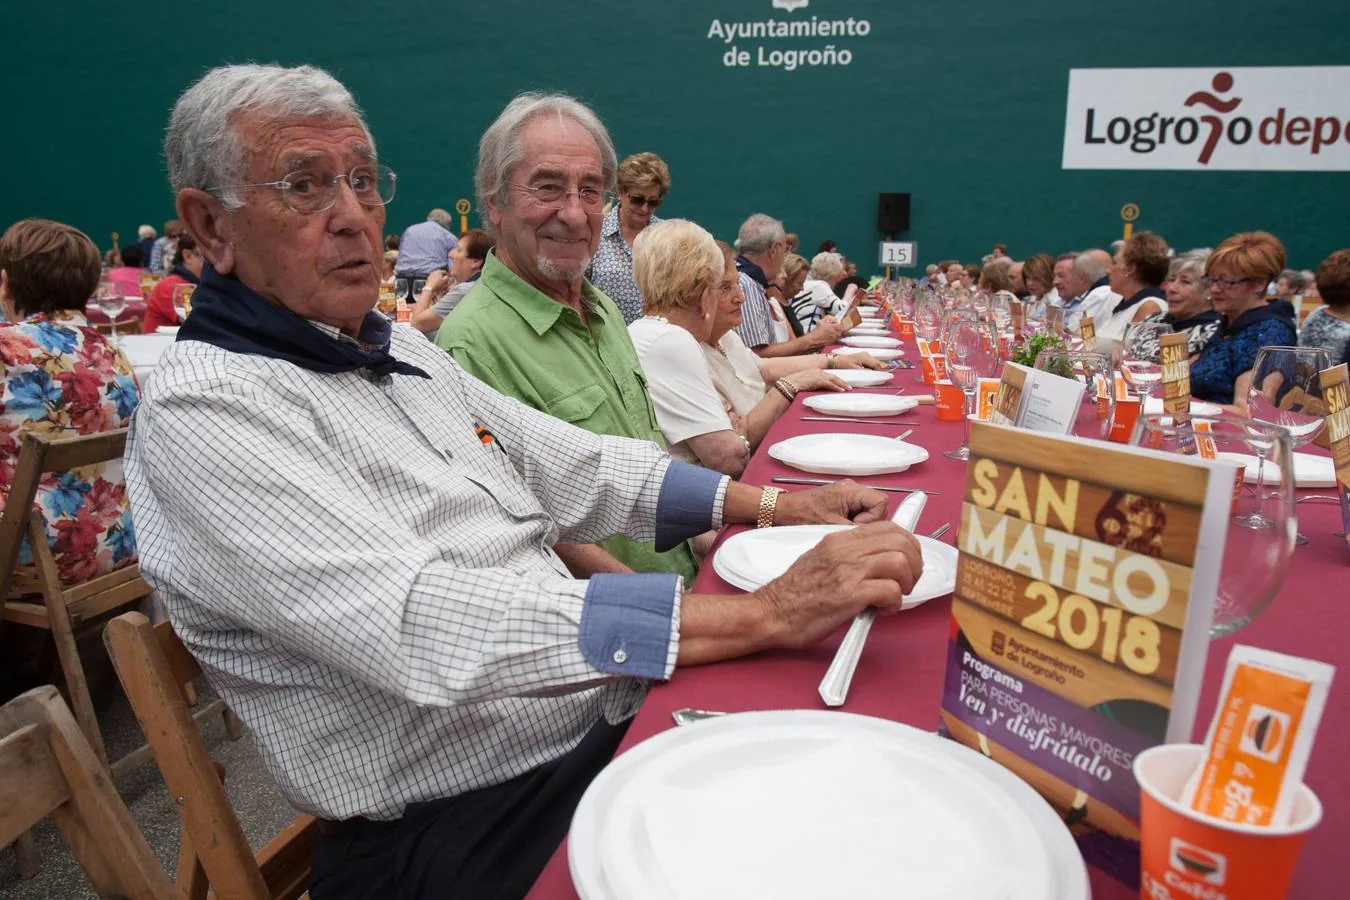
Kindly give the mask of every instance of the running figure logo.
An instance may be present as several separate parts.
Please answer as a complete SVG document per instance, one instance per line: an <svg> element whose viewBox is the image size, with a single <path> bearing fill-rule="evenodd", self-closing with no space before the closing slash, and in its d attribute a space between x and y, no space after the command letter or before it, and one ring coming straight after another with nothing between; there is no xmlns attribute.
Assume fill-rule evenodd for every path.
<svg viewBox="0 0 1350 900"><path fill-rule="evenodd" d="M1221 99L1208 91L1196 91L1186 99L1185 106L1190 107L1201 105L1223 114L1232 113L1243 100L1239 97ZM1217 115L1201 115L1200 120L1210 127L1210 131L1198 160L1202 164L1208 164L1214 150L1224 130L1224 122ZM1211 87L1220 95L1233 89L1234 79L1229 72L1220 72L1212 78Z"/></svg>

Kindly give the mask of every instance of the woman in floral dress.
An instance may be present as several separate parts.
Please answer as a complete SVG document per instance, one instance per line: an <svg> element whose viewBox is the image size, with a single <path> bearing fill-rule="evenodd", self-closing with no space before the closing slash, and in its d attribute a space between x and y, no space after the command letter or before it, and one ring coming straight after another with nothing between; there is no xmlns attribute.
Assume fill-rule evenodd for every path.
<svg viewBox="0 0 1350 900"><path fill-rule="evenodd" d="M87 236L75 228L48 220L30 219L13 224L0 238L0 297L6 321L0 324L0 358L4 375L0 409L0 503L7 499L25 432L32 431L55 435L94 434L128 426L140 398L132 367L121 351L86 321L83 310L98 284L100 272L98 250ZM34 505L45 520L47 535L63 583L78 583L132 563L136 559L135 539L120 460L43 476ZM19 563L32 564L31 551L25 544Z"/></svg>

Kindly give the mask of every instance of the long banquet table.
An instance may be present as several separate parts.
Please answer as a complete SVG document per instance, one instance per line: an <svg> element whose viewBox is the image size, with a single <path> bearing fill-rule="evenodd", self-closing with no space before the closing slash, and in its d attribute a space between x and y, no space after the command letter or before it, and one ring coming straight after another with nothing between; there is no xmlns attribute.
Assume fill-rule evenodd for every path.
<svg viewBox="0 0 1350 900"><path fill-rule="evenodd" d="M1322 900L1345 895L1339 859L1350 830L1350 782L1341 771L1341 755L1350 744L1349 648L1350 558L1344 540L1332 535L1341 530L1337 506L1316 502L1299 504L1300 527L1310 542L1297 548L1285 584L1273 604L1255 621L1232 637L1211 643L1194 739L1201 742L1215 705L1229 648L1238 642L1325 661L1340 668L1305 779L1324 804L1324 820L1307 840L1289 897ZM816 689L844 633L843 628L821 644L806 650L773 651L711 665L678 670L669 682L653 686L618 752L673 726L671 712L684 706L729 711L824 708ZM950 612L950 596L875 622L842 711L875 716L930 730L938 724ZM954 543L966 465L941 456L961 444L962 424L936 421L933 405L921 406L886 426L801 421L810 413L800 395L772 428L746 468L744 482L769 485L774 475L808 475L768 458L767 448L786 438L805 433L844 431L895 436L908 427L915 431L907 440L927 448L931 458L905 473L856 479L868 483L924 488L941 493L930 497L917 531L925 534L946 521L954 527L943 540ZM576 900L563 842L528 895L533 900ZM1095 868L1088 867L1094 900L1123 900L1136 894ZM922 393L932 390L915 383L917 369L896 371L891 384L867 391ZM697 592L738 593L706 563L692 586ZM745 526L724 529L720 542ZM905 495L892 494L891 510ZM907 358L918 359L912 344Z"/></svg>

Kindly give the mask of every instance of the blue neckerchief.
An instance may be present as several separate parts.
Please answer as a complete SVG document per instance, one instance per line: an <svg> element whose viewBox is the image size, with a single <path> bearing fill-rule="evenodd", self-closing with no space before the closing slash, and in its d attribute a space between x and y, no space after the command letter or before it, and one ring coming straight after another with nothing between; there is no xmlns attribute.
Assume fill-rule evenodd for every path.
<svg viewBox="0 0 1350 900"><path fill-rule="evenodd" d="M388 351L392 328L388 321L373 311L365 316L358 339L364 345L379 345L373 352L366 352L360 347L334 339L291 311L267 301L231 275L220 275L206 262L197 290L192 296L192 311L178 332L177 340L200 341L229 351L280 359L312 371L334 373L367 369L377 376L400 374L431 378L422 369L394 358Z"/></svg>
<svg viewBox="0 0 1350 900"><path fill-rule="evenodd" d="M737 255L735 262L737 270L746 274L767 291L769 284L767 277L762 268L742 255Z"/></svg>
<svg viewBox="0 0 1350 900"><path fill-rule="evenodd" d="M190 283L195 285L199 283L199 278L183 265L179 264L174 266L169 274L173 275L177 275L183 278Z"/></svg>

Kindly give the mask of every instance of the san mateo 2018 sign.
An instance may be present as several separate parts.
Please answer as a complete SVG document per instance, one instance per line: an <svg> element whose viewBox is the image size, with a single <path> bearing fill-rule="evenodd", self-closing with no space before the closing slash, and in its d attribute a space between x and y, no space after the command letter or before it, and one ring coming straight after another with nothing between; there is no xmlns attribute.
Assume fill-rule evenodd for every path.
<svg viewBox="0 0 1350 900"><path fill-rule="evenodd" d="M1063 169L1350 171L1350 111L1344 102L1350 94L1350 66L1146 69L1073 69L1069 75L1063 158Z"/></svg>

